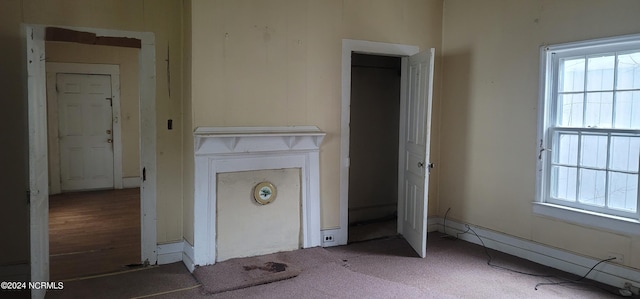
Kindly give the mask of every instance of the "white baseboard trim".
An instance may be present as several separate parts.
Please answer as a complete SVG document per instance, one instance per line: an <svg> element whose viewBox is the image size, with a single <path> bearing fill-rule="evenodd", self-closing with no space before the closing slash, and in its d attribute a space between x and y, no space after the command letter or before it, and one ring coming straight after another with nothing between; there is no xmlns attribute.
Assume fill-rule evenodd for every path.
<svg viewBox="0 0 640 299"><path fill-rule="evenodd" d="M157 253L158 251L158 257L157 261L158 265L168 264L182 261L191 273L195 268L195 264L193 261L194 251L193 246L189 244L186 240L184 240L180 242L167 243L163 244L158 244Z"/></svg>
<svg viewBox="0 0 640 299"><path fill-rule="evenodd" d="M195 269L194 256L194 249L192 245L188 242L185 239L183 243L182 261L190 272L191 272L192 274Z"/></svg>
<svg viewBox="0 0 640 299"><path fill-rule="evenodd" d="M29 281L30 273L30 266L27 262L23 264L0 265L0 281Z"/></svg>
<svg viewBox="0 0 640 299"><path fill-rule="evenodd" d="M555 248L542 244L473 225L469 225L482 239L486 247L525 259L547 266L577 275L581 276L587 273L600 260ZM640 270L608 262L604 262L592 271L587 278L609 285L622 288L626 282L630 283L636 288L640 286ZM465 225L461 223L447 219L446 226L446 234L453 235L466 231ZM476 236L471 233L458 235L460 239L480 245L482 245ZM443 219L441 218L430 219L430 221L439 222L432 224L438 227L437 231L444 232Z"/></svg>
<svg viewBox="0 0 640 299"><path fill-rule="evenodd" d="M440 218L428 217L427 222L427 232L431 232L440 231L442 227L442 219Z"/></svg>
<svg viewBox="0 0 640 299"><path fill-rule="evenodd" d="M140 187L141 182L141 178L139 177L124 177L123 176L122 181L123 188L136 188Z"/></svg>
<svg viewBox="0 0 640 299"><path fill-rule="evenodd" d="M172 243L159 244L157 249L158 257L157 261L158 265L173 263L177 262L182 261L182 254L184 245L183 242L176 242Z"/></svg>

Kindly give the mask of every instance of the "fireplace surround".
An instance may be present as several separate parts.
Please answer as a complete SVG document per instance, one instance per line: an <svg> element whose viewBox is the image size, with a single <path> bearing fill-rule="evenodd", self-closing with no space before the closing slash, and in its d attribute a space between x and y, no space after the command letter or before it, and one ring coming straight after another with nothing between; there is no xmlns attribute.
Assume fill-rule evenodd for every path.
<svg viewBox="0 0 640 299"><path fill-rule="evenodd" d="M321 246L320 217L319 152L325 133L315 126L291 126L289 127L198 127L194 133L195 170L194 209L194 228L193 261L196 266L210 265L216 262L216 238L217 174L222 173L261 170L296 168L300 168L301 208L301 248Z"/></svg>

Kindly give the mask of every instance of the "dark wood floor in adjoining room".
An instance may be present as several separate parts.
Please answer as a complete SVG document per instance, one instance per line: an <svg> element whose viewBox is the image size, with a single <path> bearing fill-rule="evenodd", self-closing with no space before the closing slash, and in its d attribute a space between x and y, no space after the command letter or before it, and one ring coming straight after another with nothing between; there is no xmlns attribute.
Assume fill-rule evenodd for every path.
<svg viewBox="0 0 640 299"><path fill-rule="evenodd" d="M50 196L49 209L50 279L54 281L120 271L129 269L128 265L141 263L140 188L128 189L66 193Z"/></svg>

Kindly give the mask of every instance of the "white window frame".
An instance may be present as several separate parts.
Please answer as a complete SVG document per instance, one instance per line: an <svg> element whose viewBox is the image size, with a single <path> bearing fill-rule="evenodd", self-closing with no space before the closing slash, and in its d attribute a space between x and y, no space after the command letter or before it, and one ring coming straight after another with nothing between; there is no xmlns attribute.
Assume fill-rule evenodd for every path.
<svg viewBox="0 0 640 299"><path fill-rule="evenodd" d="M537 166L536 199L533 206L534 213L541 215L579 224L634 235L640 235L640 196L636 213L610 213L605 209L592 208L587 209L579 204L571 204L552 199L550 195L550 180L551 170L553 129L551 125L555 123L556 118L556 88L558 72L558 61L562 58L589 55L600 53L620 52L629 50L640 49L640 34L637 34L561 44L543 46L540 50L540 76L538 130L537 148L538 152ZM585 129L581 131L593 131L609 132L613 131L606 129ZM613 130L628 133L639 133L640 130ZM577 131L569 127L566 131Z"/></svg>

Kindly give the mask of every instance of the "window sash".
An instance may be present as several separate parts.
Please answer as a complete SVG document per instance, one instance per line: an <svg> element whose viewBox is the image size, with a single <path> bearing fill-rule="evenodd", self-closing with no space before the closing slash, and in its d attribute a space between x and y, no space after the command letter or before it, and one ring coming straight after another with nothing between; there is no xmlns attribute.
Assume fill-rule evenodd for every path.
<svg viewBox="0 0 640 299"><path fill-rule="evenodd" d="M611 174L624 174L637 175L637 180L636 185L640 187L640 165L639 170L635 171L612 169L609 162L611 154L610 146L612 137L636 137L640 138L640 130L623 130L613 129L552 127L548 129L549 143L553 146L547 152L547 162L545 168L546 189L544 192L544 202L552 203L601 213L635 219L640 219L640 188L637 188L635 212L609 207L611 198L610 197L609 183ZM604 172L605 177L604 196L604 206L591 205L580 202L580 170L588 170ZM603 136L607 138L606 151L606 161L604 167L590 166L586 166L582 163L580 154L581 150L580 140L582 136ZM573 168L576 172L575 191L573 200L568 200L555 197L552 195L554 184L552 172L554 166L559 167ZM576 150L577 157L575 163L562 163L558 157L559 151L559 143L558 139L560 134L577 135L579 143Z"/></svg>
<svg viewBox="0 0 640 299"><path fill-rule="evenodd" d="M620 55L640 49L640 35L630 36L618 37L544 47L541 50L541 65L544 69L541 73L541 108L544 112L540 118L541 132L540 156L542 171L539 186L540 201L610 215L618 216L637 220L640 219L640 187L637 188L635 213L608 207L610 199L609 181L611 175L623 173L637 176L636 186L640 186L640 174L636 171L623 171L610 168L611 150L611 137L622 136L640 137L640 129L628 129L584 127L584 118L581 126L560 126L558 99L559 95L572 94L579 94L585 97L590 93L599 92L608 92L613 93L614 102L617 93L636 90L617 89L615 81L612 90L588 90L586 84L583 91L567 92L559 90L561 61L579 57L587 59L603 55ZM606 149L606 161L604 166L596 167L582 164L578 155L575 165L561 163L557 156L559 144L557 139L560 133L576 135L579 141L585 136L603 136L607 138ZM580 202L580 175L582 170L603 172L605 177L604 196L604 206L591 205ZM553 167L564 167L565 165L576 170L575 197L572 201L554 197L552 193L554 185L552 176ZM579 144L576 150L579 155L581 148ZM613 118L610 125L614 126ZM582 104L586 106L584 99Z"/></svg>

